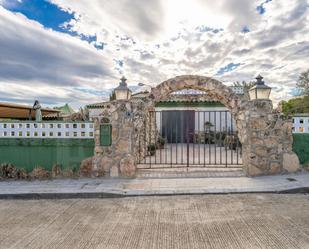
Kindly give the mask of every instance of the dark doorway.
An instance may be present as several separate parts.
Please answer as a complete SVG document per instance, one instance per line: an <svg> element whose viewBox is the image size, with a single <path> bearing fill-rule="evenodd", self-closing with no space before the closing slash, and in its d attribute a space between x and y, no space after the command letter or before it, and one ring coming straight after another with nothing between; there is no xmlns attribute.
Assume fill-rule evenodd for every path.
<svg viewBox="0 0 309 249"><path fill-rule="evenodd" d="M185 111L162 111L162 125L161 129L163 137L167 138L167 142L170 143L193 143L194 136L195 122L195 111L187 110L189 111L183 110Z"/></svg>

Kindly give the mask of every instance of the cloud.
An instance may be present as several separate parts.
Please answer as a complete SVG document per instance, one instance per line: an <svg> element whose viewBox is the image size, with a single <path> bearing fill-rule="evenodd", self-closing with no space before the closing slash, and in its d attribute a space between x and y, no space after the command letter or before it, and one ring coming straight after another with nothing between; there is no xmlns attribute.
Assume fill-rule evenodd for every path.
<svg viewBox="0 0 309 249"><path fill-rule="evenodd" d="M38 23L18 14L13 14L0 7L0 28L2 32L0 39L1 51L0 66L0 80L6 84L25 85L33 97L40 94L31 90L34 85L38 90L47 87L41 97L47 99L46 93L57 87L60 98L48 98L49 102L59 102L67 98L76 103L95 102L100 99L99 94L108 95L108 90L116 85L121 73L125 74L131 87L140 82L156 85L168 78L183 74L197 74L210 76L227 83L235 81L252 81L257 74L261 73L267 83L274 87L273 99L277 102L282 98L288 98L292 96L291 92L300 73L308 68L307 60L309 53L309 22L308 5L306 0L269 1L265 0L189 0L180 1L176 0L163 1L129 0L110 1L92 0L49 0L63 10L73 14L74 18L61 25L65 31L70 30L72 34L78 34L82 37L97 37L93 43L84 39L47 29ZM104 43L103 49L99 50L94 47ZM263 6L263 14L257 7ZM13 94L18 88L14 87ZM63 92L68 88L68 93Z"/></svg>
<svg viewBox="0 0 309 249"><path fill-rule="evenodd" d="M0 52L1 56L0 63L0 85L3 89L4 82L24 85L29 86L27 94L34 91L33 88L42 89L42 96L44 87L49 86L51 95L55 87L75 87L87 84L89 87L104 83L109 80L115 80L115 77L111 69L114 63L95 49L85 42L66 34L62 34L46 29L38 23L31 21L19 14L14 14L6 10L0 6L0 28L1 32L0 41Z"/></svg>
<svg viewBox="0 0 309 249"><path fill-rule="evenodd" d="M58 5L62 8L78 13L78 18L70 23L72 30L89 35L99 34L104 38L109 35L109 32L120 35L126 35L132 37L136 37L139 39L146 40L160 33L161 29L163 28L162 23L164 19L164 9L163 11L161 0L154 0L150 1L146 0L129 0L107 1L101 1L97 0L89 1L54 0L49 1Z"/></svg>

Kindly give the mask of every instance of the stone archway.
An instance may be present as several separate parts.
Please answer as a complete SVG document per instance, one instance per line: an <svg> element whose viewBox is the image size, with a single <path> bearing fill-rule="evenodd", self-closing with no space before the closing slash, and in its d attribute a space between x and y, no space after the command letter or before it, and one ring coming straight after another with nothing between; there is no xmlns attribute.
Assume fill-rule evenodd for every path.
<svg viewBox="0 0 309 249"><path fill-rule="evenodd" d="M299 161L296 155L292 150L292 144L293 140L292 133L292 125L291 120L288 120L274 111L271 100L258 100L250 101L235 94L231 88L216 80L209 77L193 75L182 75L165 81L152 89L151 94L153 101L152 106L154 107L155 103L167 97L170 93L184 89L192 89L206 91L213 99L222 103L228 108L235 120L237 126L239 138L243 146L243 167L245 172L248 176L252 176L270 174L275 174L281 172L293 172L299 169Z"/></svg>
<svg viewBox="0 0 309 249"><path fill-rule="evenodd" d="M192 89L204 91L215 101L219 101L227 107L235 120L237 127L239 131L239 138L242 144L246 143L245 139L246 139L244 131L245 131L246 124L243 118L244 112L244 108L247 104L248 101L242 98L235 94L231 88L225 85L221 82L212 78L204 76L190 75L184 75L182 76L178 76L165 81L160 84L151 90L151 94L155 103L161 100L166 98L170 93L180 90L185 89Z"/></svg>
<svg viewBox="0 0 309 249"><path fill-rule="evenodd" d="M152 94L155 102L159 101L167 96L172 92L184 89L193 89L198 90L205 91L212 97L216 100L221 102L229 109L232 114L237 114L240 105L243 100L238 97L232 90L231 88L225 85L219 81L211 78L203 76L187 75L179 76L165 81L160 84L152 89Z"/></svg>
<svg viewBox="0 0 309 249"><path fill-rule="evenodd" d="M143 126L143 122L147 117L147 110L155 109L155 103L167 97L171 93L183 89L193 89L205 91L215 100L219 101L227 107L233 116L237 126L239 139L243 146L242 162L245 173L249 176L253 176L282 173L283 172L296 172L299 168L299 163L298 158L292 150L292 122L273 110L272 103L270 100L258 100L250 101L237 95L228 87L216 80L208 77L189 75L184 75L173 78L163 82L156 87L152 89L150 95L139 99L133 99L126 101L118 101L106 102L106 107L102 108L102 113L95 118L95 148L91 172L97 176L101 171L114 177L121 176L134 176L136 169L136 154L138 146L138 136ZM100 120L106 116L108 117L112 126L112 145L105 147L100 145Z"/></svg>

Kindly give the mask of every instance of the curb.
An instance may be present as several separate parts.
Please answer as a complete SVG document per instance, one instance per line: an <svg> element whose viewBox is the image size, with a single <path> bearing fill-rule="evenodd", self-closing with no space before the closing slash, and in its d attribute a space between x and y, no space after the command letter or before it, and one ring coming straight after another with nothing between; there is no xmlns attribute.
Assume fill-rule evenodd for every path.
<svg viewBox="0 0 309 249"><path fill-rule="evenodd" d="M221 195L244 194L309 194L309 187L299 187L301 188L296 188L284 190L275 191L271 190L267 191L268 190L262 191L247 191L239 192L235 191L217 192L187 192L163 193L165 192L159 193L129 193L125 192L121 193L93 192L61 193L31 193L9 194L0 194L0 200L29 200L52 199L96 199L115 198L138 197L164 196L199 195Z"/></svg>

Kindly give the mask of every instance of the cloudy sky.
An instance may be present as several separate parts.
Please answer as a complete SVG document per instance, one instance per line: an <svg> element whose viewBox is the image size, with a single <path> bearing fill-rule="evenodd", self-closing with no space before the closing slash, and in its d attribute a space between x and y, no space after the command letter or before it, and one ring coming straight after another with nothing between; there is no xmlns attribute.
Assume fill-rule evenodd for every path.
<svg viewBox="0 0 309 249"><path fill-rule="evenodd" d="M6 101L24 103L33 103L34 99L39 99L43 104L52 106L70 102L75 108L88 103L102 101L118 83L121 76L125 75L131 88L136 90L139 82L155 85L169 78L184 74L195 74L213 77L228 84L235 81L250 81L261 72L267 84L274 88L272 96L274 101L290 98L295 92L296 81L300 73L309 68L309 5L308 0L127 0L0 0L0 101Z"/></svg>

